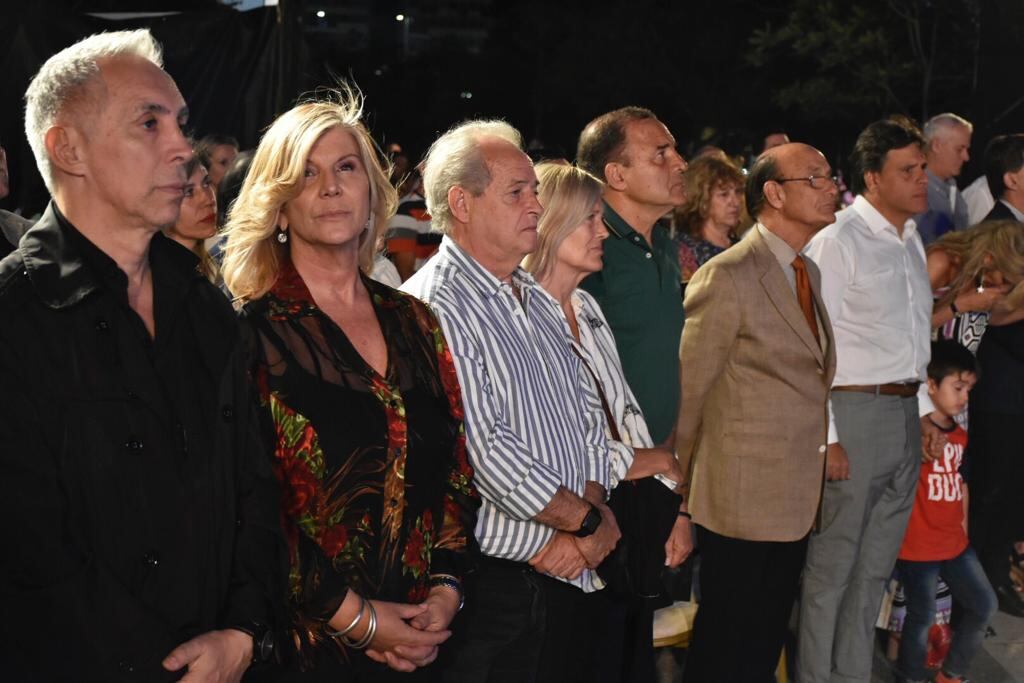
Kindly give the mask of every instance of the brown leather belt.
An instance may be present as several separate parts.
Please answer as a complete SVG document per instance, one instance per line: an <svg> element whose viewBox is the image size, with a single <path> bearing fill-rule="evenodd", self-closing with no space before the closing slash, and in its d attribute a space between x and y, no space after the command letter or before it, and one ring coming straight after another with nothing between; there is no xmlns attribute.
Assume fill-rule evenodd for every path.
<svg viewBox="0 0 1024 683"><path fill-rule="evenodd" d="M893 395L908 398L916 395L921 382L914 382L910 383L890 383L874 385L850 385L836 386L832 387L832 391L838 391L872 393L878 395Z"/></svg>

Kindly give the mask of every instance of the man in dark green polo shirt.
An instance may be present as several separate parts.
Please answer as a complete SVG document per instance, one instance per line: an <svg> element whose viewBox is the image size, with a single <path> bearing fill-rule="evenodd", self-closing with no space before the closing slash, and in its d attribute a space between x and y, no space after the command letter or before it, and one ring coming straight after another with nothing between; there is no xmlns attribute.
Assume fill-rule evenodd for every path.
<svg viewBox="0 0 1024 683"><path fill-rule="evenodd" d="M680 273L677 251L665 228L657 222L684 199L683 174L688 165L676 150L676 139L649 109L627 107L604 114L590 122L580 135L577 152L577 164L606 182L604 219L610 234L604 245L604 268L583 281L582 286L596 297L612 328L627 380L637 398L654 442L670 446L679 406L678 353L684 316L680 288Z"/></svg>
<svg viewBox="0 0 1024 683"><path fill-rule="evenodd" d="M579 136L577 164L605 182L604 218L610 234L604 243L603 270L588 277L581 285L598 300L612 329L625 373L655 442L674 449L674 430L680 398L678 353L683 323L678 254L663 226L657 225L659 219L684 200L682 175L688 166L675 149L675 139L650 110L629 106L603 115L590 122ZM620 680L653 680L653 610L641 599L615 599L611 610L619 615L625 644ZM678 517L666 545L666 557L674 565L682 562L693 546L688 518Z"/></svg>

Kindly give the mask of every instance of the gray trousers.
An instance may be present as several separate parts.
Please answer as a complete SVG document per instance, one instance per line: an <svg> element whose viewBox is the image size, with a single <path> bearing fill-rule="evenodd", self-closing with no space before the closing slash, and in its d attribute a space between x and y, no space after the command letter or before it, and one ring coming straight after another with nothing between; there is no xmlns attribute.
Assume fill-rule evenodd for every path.
<svg viewBox="0 0 1024 683"><path fill-rule="evenodd" d="M904 398L856 392L833 392L832 404L839 440L850 460L850 480L825 482L821 529L811 535L802 586L796 672L798 683L846 683L870 681L873 653L873 634L884 590L895 564L910 515L919 472L921 440L917 397Z"/></svg>

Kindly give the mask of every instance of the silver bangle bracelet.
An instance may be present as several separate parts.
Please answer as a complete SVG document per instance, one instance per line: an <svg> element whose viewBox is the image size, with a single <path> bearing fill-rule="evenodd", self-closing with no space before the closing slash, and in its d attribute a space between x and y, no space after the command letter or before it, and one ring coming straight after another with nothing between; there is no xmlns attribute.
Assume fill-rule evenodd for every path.
<svg viewBox="0 0 1024 683"><path fill-rule="evenodd" d="M353 620L347 627L339 631L333 631L329 628L325 626L324 630L327 635L337 638L344 636L353 630L360 622L366 607L368 603L365 598L359 595L361 602L356 616Z"/></svg>
<svg viewBox="0 0 1024 683"><path fill-rule="evenodd" d="M378 622L376 612L371 602L367 600L366 604L369 608L369 623L366 632L362 638L355 642L346 637L342 637L342 642L350 648L359 650L367 648L370 644L375 636Z"/></svg>

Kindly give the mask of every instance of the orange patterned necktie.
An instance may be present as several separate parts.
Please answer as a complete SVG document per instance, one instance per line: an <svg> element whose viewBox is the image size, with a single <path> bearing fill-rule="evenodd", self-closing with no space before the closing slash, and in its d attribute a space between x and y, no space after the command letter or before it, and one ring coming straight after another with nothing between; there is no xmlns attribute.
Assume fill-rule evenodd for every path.
<svg viewBox="0 0 1024 683"><path fill-rule="evenodd" d="M796 292L800 306L810 328L816 340L820 346L820 341L818 327L814 310L813 301L810 284L805 264L799 253L795 258L792 263L795 273Z"/></svg>

